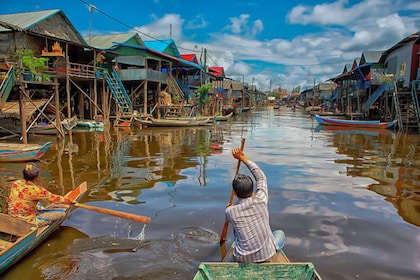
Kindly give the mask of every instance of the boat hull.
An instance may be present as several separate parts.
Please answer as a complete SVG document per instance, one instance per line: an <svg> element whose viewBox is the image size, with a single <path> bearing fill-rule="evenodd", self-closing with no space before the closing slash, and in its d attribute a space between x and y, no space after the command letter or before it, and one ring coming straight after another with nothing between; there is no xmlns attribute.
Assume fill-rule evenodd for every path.
<svg viewBox="0 0 420 280"><path fill-rule="evenodd" d="M142 119L136 118L135 120L142 125L146 126L155 127L180 127L199 126L208 125L208 119L200 120L191 119L183 120L177 119L179 120L169 119L158 119L150 118L150 117L146 119Z"/></svg>
<svg viewBox="0 0 420 280"><path fill-rule="evenodd" d="M362 128L375 128L388 129L392 128L396 125L396 121L395 120L391 122L369 121L345 120L343 119L335 119L326 117L322 117L316 114L313 114L314 118L318 123L322 125L337 126L345 127Z"/></svg>
<svg viewBox="0 0 420 280"><path fill-rule="evenodd" d="M243 280L254 279L291 279L314 280L321 280L320 276L311 262L290 262L284 251L280 250L276 258L276 262L258 263L238 263L233 261L233 253L235 245L234 241L221 262L203 262L200 264L193 280L224 279L239 279Z"/></svg>
<svg viewBox="0 0 420 280"><path fill-rule="evenodd" d="M197 273L193 279L196 280L221 279L241 279L245 280L250 279L291 279L314 280L321 280L312 263L263 263L259 264L253 263L246 264L242 263L212 262L204 262L199 265Z"/></svg>
<svg viewBox="0 0 420 280"><path fill-rule="evenodd" d="M51 142L48 142L43 145L33 144L6 143L0 143L0 162L23 162L28 161L39 160L51 146Z"/></svg>
<svg viewBox="0 0 420 280"><path fill-rule="evenodd" d="M77 121L77 126L81 127L94 128L102 128L104 127L104 123L103 122L89 121L88 121L81 120Z"/></svg>
<svg viewBox="0 0 420 280"><path fill-rule="evenodd" d="M36 247L56 230L60 227L64 219L56 222L50 225L39 228L36 228L35 225L20 219L14 218L6 214L0 213L0 231L3 236L16 236L16 240L12 242L8 241L11 238L0 239L0 274L6 270L21 259ZM87 188L86 181L80 185L67 196L74 201L78 201L86 191ZM68 215L72 208L67 206L65 209Z"/></svg>

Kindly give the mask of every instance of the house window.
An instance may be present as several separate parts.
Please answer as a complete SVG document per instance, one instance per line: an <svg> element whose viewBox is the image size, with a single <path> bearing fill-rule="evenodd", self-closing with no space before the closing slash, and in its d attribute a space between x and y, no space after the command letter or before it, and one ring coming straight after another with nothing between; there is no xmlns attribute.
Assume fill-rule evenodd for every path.
<svg viewBox="0 0 420 280"><path fill-rule="evenodd" d="M405 76L406 70L406 63L402 63L401 65L400 63L399 76L401 77Z"/></svg>

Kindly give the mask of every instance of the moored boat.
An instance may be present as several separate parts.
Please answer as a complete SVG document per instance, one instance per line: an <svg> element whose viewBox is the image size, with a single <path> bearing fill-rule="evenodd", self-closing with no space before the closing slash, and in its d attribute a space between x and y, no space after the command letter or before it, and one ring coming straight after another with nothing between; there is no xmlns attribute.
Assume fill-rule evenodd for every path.
<svg viewBox="0 0 420 280"><path fill-rule="evenodd" d="M224 115L205 116L191 117L165 117L164 120L175 120L188 121L192 120L197 121L202 121L207 120L208 122L219 121L228 121L233 116L233 112L228 113L230 114Z"/></svg>
<svg viewBox="0 0 420 280"><path fill-rule="evenodd" d="M232 117L234 113L232 112L228 113L230 114L225 115L221 115L217 116L217 115L213 117L210 118L210 121L228 121Z"/></svg>
<svg viewBox="0 0 420 280"><path fill-rule="evenodd" d="M17 262L37 246L57 229L58 229L64 220L64 219L57 221L53 224L38 228L33 224L10 216L6 214L0 213L0 274ZM78 201L87 190L87 186L86 182L83 182L67 196L73 201ZM73 206L65 205L54 205L55 208L59 207L65 210L68 216Z"/></svg>
<svg viewBox="0 0 420 280"><path fill-rule="evenodd" d="M20 162L38 160L42 157L49 148L51 146L51 142L48 142L42 145L38 144L33 144L11 143L0 143L0 162Z"/></svg>
<svg viewBox="0 0 420 280"><path fill-rule="evenodd" d="M397 121L395 120L390 122L370 121L355 120L335 119L327 117L322 117L317 114L313 114L314 118L319 124L324 125L338 126L347 127L370 128L383 128L388 129L392 128L396 125Z"/></svg>
<svg viewBox="0 0 420 280"><path fill-rule="evenodd" d="M102 128L104 127L104 123L102 121L88 120L78 120L77 122L77 126L81 127L94 128Z"/></svg>
<svg viewBox="0 0 420 280"><path fill-rule="evenodd" d="M193 118L183 119L157 119L150 117L146 117L148 118L135 118L135 121L145 126L156 127L182 127L195 126L199 126L208 125L208 123L209 119L207 118L198 120Z"/></svg>

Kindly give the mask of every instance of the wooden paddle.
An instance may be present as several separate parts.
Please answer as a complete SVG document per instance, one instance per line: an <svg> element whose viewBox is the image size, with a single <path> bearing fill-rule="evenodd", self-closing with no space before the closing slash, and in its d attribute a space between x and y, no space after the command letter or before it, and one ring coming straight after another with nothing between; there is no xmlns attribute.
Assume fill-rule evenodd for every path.
<svg viewBox="0 0 420 280"><path fill-rule="evenodd" d="M229 224L226 220L221 234L220 245L224 245L225 241L226 241L226 237L228 229L228 224ZM235 193L234 193L233 189L232 189L228 205L232 205L233 203ZM235 176L238 175L241 161L239 159L237 165L236 169ZM245 143L245 138L242 138L241 143L241 149L243 152ZM224 258L223 253L223 251L225 255L226 251L224 247L224 251L222 247L222 258Z"/></svg>
<svg viewBox="0 0 420 280"><path fill-rule="evenodd" d="M77 207L101 213L115 216L131 220L142 223L146 223L146 224L150 222L150 218L145 216L142 216L124 212L94 206L82 204L83 203L74 202L73 205Z"/></svg>

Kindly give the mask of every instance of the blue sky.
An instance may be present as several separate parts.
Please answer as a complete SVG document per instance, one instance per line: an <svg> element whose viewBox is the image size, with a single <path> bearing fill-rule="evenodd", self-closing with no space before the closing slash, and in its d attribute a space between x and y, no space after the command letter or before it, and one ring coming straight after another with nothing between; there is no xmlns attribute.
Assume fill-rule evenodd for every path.
<svg viewBox="0 0 420 280"><path fill-rule="evenodd" d="M137 1L129 0L26 0L14 1L0 0L0 14L53 9L61 9L80 33L84 36L138 31L143 40L164 39L173 38L181 53L196 53L198 58L202 57L203 49L207 50L207 65L212 66L223 66L228 77L255 85L263 91L280 87L289 89L298 86L305 88L312 87L314 83L322 82L341 73L345 64L351 64L355 58L358 63L362 52L370 50L386 50L405 37L420 30L420 5L418 0L337 0L333 1L289 0L226 0L222 1L150 0ZM96 9L91 13L85 3L93 5Z"/></svg>

